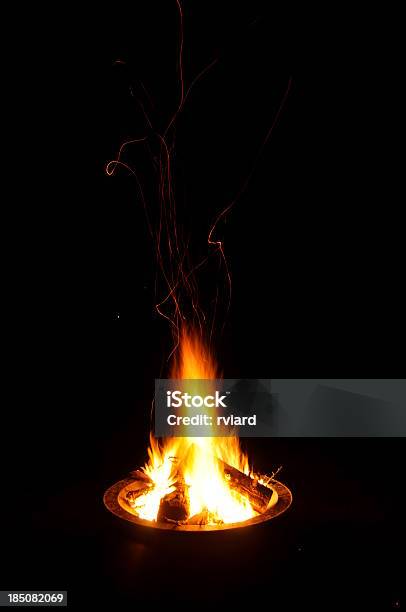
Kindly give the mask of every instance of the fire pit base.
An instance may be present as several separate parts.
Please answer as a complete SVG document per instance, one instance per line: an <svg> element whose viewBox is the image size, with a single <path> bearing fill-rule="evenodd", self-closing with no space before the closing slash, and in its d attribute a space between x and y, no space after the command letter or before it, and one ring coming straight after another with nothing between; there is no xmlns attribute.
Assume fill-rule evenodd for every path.
<svg viewBox="0 0 406 612"><path fill-rule="evenodd" d="M175 532L214 532L235 529L240 529L268 521L280 515L288 509L292 502L292 495L289 489L285 485L278 481L273 481L268 485L272 490L272 496L268 507L266 511L246 521L235 523L208 525L198 525L152 521L142 519L137 516L128 501L128 491L142 490L145 486L145 482L133 477L129 477L114 484L105 492L103 500L107 509L116 516L123 520L136 525L153 529Z"/></svg>

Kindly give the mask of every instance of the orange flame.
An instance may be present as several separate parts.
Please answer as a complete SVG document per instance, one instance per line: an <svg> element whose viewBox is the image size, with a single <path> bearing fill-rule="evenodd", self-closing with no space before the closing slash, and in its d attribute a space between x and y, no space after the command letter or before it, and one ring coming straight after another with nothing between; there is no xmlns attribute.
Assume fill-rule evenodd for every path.
<svg viewBox="0 0 406 612"><path fill-rule="evenodd" d="M209 523L228 523L244 521L256 515L248 499L229 487L219 459L249 475L249 466L247 456L241 451L238 437L178 437L165 439L161 446L151 435L151 444L148 451L149 460L143 469L153 483L151 490L137 498L134 503L134 510L142 518L156 522L159 509L160 499L175 489L176 482L180 477L187 486L190 505L190 517L205 512ZM218 378L217 368L210 351L197 333L183 328L180 339L179 350L171 372L171 378L185 380L187 391L191 392L192 380L209 380Z"/></svg>

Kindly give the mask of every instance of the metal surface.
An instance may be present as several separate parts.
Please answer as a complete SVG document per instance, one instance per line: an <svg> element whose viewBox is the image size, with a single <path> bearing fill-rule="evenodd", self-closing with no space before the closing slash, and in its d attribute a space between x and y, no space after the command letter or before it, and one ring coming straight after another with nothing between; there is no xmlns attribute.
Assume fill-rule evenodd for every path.
<svg viewBox="0 0 406 612"><path fill-rule="evenodd" d="M139 518L135 513L133 509L126 499L126 495L129 490L142 489L145 485L143 481L131 477L122 480L114 484L105 492L103 500L106 507L109 511L118 517L130 523L152 529L176 532L206 532L221 531L235 529L239 529L268 521L278 516L287 510L292 502L292 495L289 489L283 484L278 481L273 481L268 485L273 491L270 505L266 511L244 522L232 523L217 525L187 525L172 523L150 521Z"/></svg>

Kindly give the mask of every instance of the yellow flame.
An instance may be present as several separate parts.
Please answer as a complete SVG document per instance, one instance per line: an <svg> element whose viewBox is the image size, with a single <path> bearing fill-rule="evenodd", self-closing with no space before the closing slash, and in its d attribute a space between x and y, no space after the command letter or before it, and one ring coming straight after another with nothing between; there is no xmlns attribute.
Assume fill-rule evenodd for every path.
<svg viewBox="0 0 406 612"><path fill-rule="evenodd" d="M190 503L190 517L206 511L210 523L225 523L245 521L256 515L248 499L229 487L218 458L248 475L249 473L248 457L241 451L238 437L188 437L166 438L161 447L151 435L151 443L148 451L149 460L143 469L154 484L153 488L136 499L134 509L140 518L156 521L161 498L174 490L176 481L181 476L188 487ZM171 373L171 378L186 380L209 380L219 378L215 364L210 352L197 334L184 329L181 336L179 352ZM186 391L196 393L197 389L191 390L189 383Z"/></svg>

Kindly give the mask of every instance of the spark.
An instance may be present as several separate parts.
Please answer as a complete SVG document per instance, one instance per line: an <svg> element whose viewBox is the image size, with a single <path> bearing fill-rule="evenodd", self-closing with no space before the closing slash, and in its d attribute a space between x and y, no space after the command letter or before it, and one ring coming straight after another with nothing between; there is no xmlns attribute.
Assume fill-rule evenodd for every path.
<svg viewBox="0 0 406 612"><path fill-rule="evenodd" d="M218 283L215 284L215 294L210 322L200 304L196 273L206 265L211 257L219 256L219 269L224 266L228 297L225 316L222 327L224 327L231 302L232 286L232 278L225 251L223 239L217 234L220 222L224 221L247 188L263 151L275 128L291 88L292 79L290 77L286 90L270 127L255 158L251 169L233 200L226 205L217 215L211 225L207 237L208 253L197 262L190 258L190 240L185 241L180 231L180 226L177 220L177 209L173 178L173 158L175 150L175 136L172 128L195 86L219 62L217 57L208 63L191 81L189 85L185 85L183 60L184 52L184 15L181 0L175 0L179 19L179 50L177 62L179 79L179 99L176 108L163 132L159 132L154 125L141 100L136 98L145 119L148 134L128 139L121 144L115 158L106 164L105 171L108 176L113 176L119 167L126 170L135 178L146 219L149 232L153 243L157 266L160 275L155 284L155 293L160 295L155 304L156 313L169 322L174 341L168 359L172 358L179 346L181 326L192 318L202 338L207 327L208 333L208 343L211 344L219 311L218 306L220 293ZM129 147L141 144L146 147L150 155L157 180L157 198L154 206L146 201L138 172L127 160ZM152 99L141 80L140 85L151 107L153 106ZM126 64L123 60L117 59L114 64ZM153 154L154 149L158 148L158 155ZM165 285L161 293L161 283Z"/></svg>

